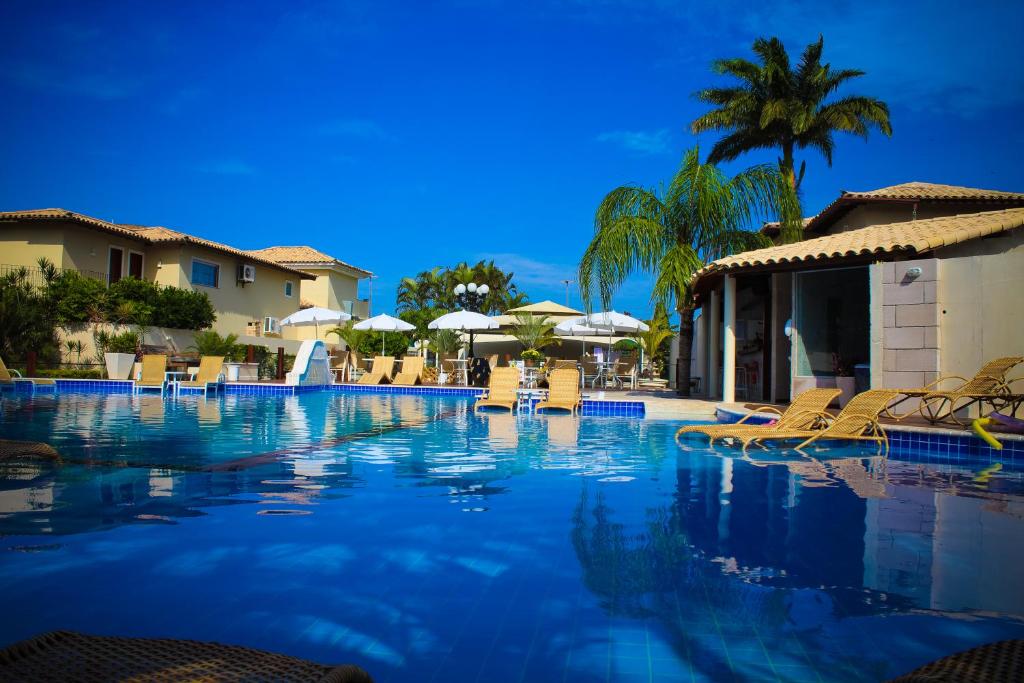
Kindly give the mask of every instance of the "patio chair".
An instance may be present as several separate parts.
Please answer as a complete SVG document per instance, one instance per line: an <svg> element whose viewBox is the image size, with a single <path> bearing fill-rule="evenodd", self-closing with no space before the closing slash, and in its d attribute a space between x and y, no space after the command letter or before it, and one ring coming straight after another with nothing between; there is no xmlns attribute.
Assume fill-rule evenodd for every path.
<svg viewBox="0 0 1024 683"><path fill-rule="evenodd" d="M474 403L474 412L483 407L500 407L507 408L511 414L514 409L518 399L519 377L519 369L512 367L500 367L492 370L489 383L485 393Z"/></svg>
<svg viewBox="0 0 1024 683"><path fill-rule="evenodd" d="M367 373L363 361L363 357L359 352L349 349L349 362L347 374L347 382L352 383L358 382L361 377Z"/></svg>
<svg viewBox="0 0 1024 683"><path fill-rule="evenodd" d="M489 366L492 371L499 366L499 354L493 354L487 357L487 361Z"/></svg>
<svg viewBox="0 0 1024 683"><path fill-rule="evenodd" d="M555 360L554 370L567 369L577 369L577 361L569 359L558 359L560 360Z"/></svg>
<svg viewBox="0 0 1024 683"><path fill-rule="evenodd" d="M942 377L918 389L899 389L898 392L906 397L892 406L913 398L919 398L920 402L916 410L897 416L889 412L889 416L900 419L917 412L931 423L951 422L959 426L967 426L970 421L963 421L955 414L976 404L981 407L986 403L997 409L1010 398L1012 392L1009 385L1016 380L1006 380L1006 374L1014 367L1024 361L1024 356L999 358L986 363L975 376L969 379L953 375ZM938 388L942 383L951 380L957 380L961 382L957 388L943 390Z"/></svg>
<svg viewBox="0 0 1024 683"><path fill-rule="evenodd" d="M208 394L211 385L215 392L223 379L223 372L224 356L202 356L194 379L178 382L178 389L201 389L205 398Z"/></svg>
<svg viewBox="0 0 1024 683"><path fill-rule="evenodd" d="M596 387L596 383L602 376L601 371L601 367L593 357L588 356L583 358L581 362L582 372L582 380L585 385L587 381L590 381L592 387Z"/></svg>
<svg viewBox="0 0 1024 683"><path fill-rule="evenodd" d="M572 414L576 413L582 402L582 397L580 389L580 375L578 370L572 369L554 370L548 378L549 388L544 397L534 408L535 412L545 409L555 408L569 410Z"/></svg>
<svg viewBox="0 0 1024 683"><path fill-rule="evenodd" d="M343 383L348 381L349 371L350 353L347 349L343 351L336 351L331 363L331 371L334 376L335 382Z"/></svg>
<svg viewBox="0 0 1024 683"><path fill-rule="evenodd" d="M164 354L147 354L142 357L142 367L139 375L133 383L133 393L138 393L145 390L158 390L162 396L167 387L166 370L168 357Z"/></svg>
<svg viewBox="0 0 1024 683"><path fill-rule="evenodd" d="M16 388L16 380L30 384L34 389L40 386L46 386L56 390L56 383L53 379L45 378L25 378L16 370L9 370L5 365L1 357L0 360L0 390L7 388Z"/></svg>
<svg viewBox="0 0 1024 683"><path fill-rule="evenodd" d="M708 437L713 442L715 438L733 437L753 429L810 429L821 420L824 412L828 406L842 391L835 388L816 388L805 391L796 397L783 412L772 406L762 406L752 411L735 423L724 424L691 425L680 428L676 433L676 439L685 434L700 434ZM748 422L753 416L772 413L779 417L775 425L768 425Z"/></svg>
<svg viewBox="0 0 1024 683"><path fill-rule="evenodd" d="M621 359L616 362L612 372L612 376L620 388L625 388L627 381L631 389L635 388L636 378L636 368L637 362L635 358Z"/></svg>
<svg viewBox="0 0 1024 683"><path fill-rule="evenodd" d="M770 428L760 429L753 428L746 432L730 435L743 443L744 452L752 442L763 446L762 441L803 439L795 448L800 450L820 439L830 439L856 441L874 441L888 453L888 437L878 421L878 417L899 394L897 390L869 390L853 397L842 411L823 430L791 428L779 429ZM831 417L822 412L822 418Z"/></svg>
<svg viewBox="0 0 1024 683"><path fill-rule="evenodd" d="M422 376L424 368L424 358L421 356L406 356L403 360L401 371L394 379L392 383L396 385L402 385L409 386L422 383Z"/></svg>
<svg viewBox="0 0 1024 683"><path fill-rule="evenodd" d="M376 356L373 360L373 364L371 370L359 378L358 383L362 384L377 385L390 383L394 372L395 358L388 356Z"/></svg>
<svg viewBox="0 0 1024 683"><path fill-rule="evenodd" d="M465 376L465 367L456 362L455 358L443 358L441 362L441 367L446 379L444 384L460 384L464 385L468 382Z"/></svg>

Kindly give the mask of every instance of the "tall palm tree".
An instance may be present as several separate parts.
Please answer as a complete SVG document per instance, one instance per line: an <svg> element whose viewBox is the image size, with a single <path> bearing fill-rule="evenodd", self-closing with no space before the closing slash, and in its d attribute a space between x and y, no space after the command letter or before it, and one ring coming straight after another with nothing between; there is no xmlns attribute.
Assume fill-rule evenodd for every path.
<svg viewBox="0 0 1024 683"><path fill-rule="evenodd" d="M600 204L595 217L595 233L580 262L578 278L586 307L590 310L595 284L603 306L609 308L614 291L633 273L644 272L656 276L652 299L673 304L680 317L677 386L682 395L689 395L690 360L695 306L691 277L703 265L725 255L770 244L763 235L743 228L757 217L767 218L785 209L793 194L777 169L770 165L755 166L729 179L714 165L700 163L699 148L695 147L685 153L681 166L666 188L659 191L633 186L619 187L608 194Z"/></svg>
<svg viewBox="0 0 1024 683"><path fill-rule="evenodd" d="M693 121L690 126L694 134L710 130L730 132L714 145L708 158L709 163L733 160L742 154L757 149L781 149L779 167L794 189L799 189L806 163L801 163L799 174L794 171L794 149L817 148L831 167L835 132L847 132L866 138L870 128L875 127L889 137L892 133L888 106L879 99L855 95L825 102L840 86L865 72L853 69L833 70L829 63L822 64L823 36L819 40L806 47L795 70L779 38L759 38L752 44L759 63L740 58L716 60L711 67L715 72L735 78L740 83L727 87L711 88L695 92L696 98L716 108Z"/></svg>

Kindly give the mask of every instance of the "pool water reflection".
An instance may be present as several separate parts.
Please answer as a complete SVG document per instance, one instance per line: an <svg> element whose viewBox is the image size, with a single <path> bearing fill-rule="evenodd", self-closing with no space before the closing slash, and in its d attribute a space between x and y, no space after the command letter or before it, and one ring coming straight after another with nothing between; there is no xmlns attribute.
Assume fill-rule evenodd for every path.
<svg viewBox="0 0 1024 683"><path fill-rule="evenodd" d="M257 647L323 661L361 663L380 681L627 680L881 680L948 653L1001 638L1024 637L1024 593L1018 579L1024 556L1024 476L1013 466L979 477L983 465L944 466L872 457L736 460L727 451L680 450L671 438L678 423L632 419L474 415L465 399L316 393L293 397L189 397L163 402L155 397L76 395L0 398L1 438L47 441L64 455L61 465L36 460L0 463L0 580L3 644L59 627L108 634L206 639Z"/></svg>

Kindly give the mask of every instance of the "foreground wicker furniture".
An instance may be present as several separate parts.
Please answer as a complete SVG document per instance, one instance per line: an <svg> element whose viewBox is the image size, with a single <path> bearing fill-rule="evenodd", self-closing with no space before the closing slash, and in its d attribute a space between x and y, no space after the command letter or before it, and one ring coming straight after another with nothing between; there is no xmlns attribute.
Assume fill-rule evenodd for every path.
<svg viewBox="0 0 1024 683"><path fill-rule="evenodd" d="M761 445L761 441L803 439L796 449L800 450L819 439L828 439L876 442L888 452L888 439L877 418L900 393L893 390L869 390L853 397L840 413L823 429L818 430L804 429L777 429L769 427L761 429L753 428L748 431L731 435L743 444L744 451L752 442ZM829 418L828 414L821 414L825 418Z"/></svg>
<svg viewBox="0 0 1024 683"><path fill-rule="evenodd" d="M737 432L741 434L752 429L809 429L822 419L822 414L830 403L842 392L837 388L815 388L803 392L794 399L783 413L772 406L763 406L749 413L736 423L726 424L693 425L680 428L676 433L676 439L685 434L701 434L709 437L712 442L717 438L735 436ZM746 423L748 419L767 412L778 414L778 421L772 425Z"/></svg>
<svg viewBox="0 0 1024 683"><path fill-rule="evenodd" d="M374 356L371 370L360 377L357 383L376 385L384 383L390 383L393 373L395 361L395 357L385 356Z"/></svg>
<svg viewBox="0 0 1024 683"><path fill-rule="evenodd" d="M534 410L563 409L575 414L583 401L580 389L580 372L575 369L557 369L552 371L548 378L549 387L545 397L535 405Z"/></svg>
<svg viewBox="0 0 1024 683"><path fill-rule="evenodd" d="M520 377L518 368L513 367L499 367L491 370L489 385L484 395L474 403L474 412L483 407L500 407L507 408L511 414L516 404Z"/></svg>
<svg viewBox="0 0 1024 683"><path fill-rule="evenodd" d="M904 401L914 398L920 398L920 403L917 410L900 416L902 418L917 412L931 423L947 422L962 426L969 424L956 416L956 412L977 404L981 407L987 402L995 409L999 408L1011 398L1012 392L1009 387L1012 381L1006 381L1006 374L1013 368L1024 361L1024 356L997 358L987 363L970 379L953 375L942 377L918 389L902 389L898 392L906 397L895 404L894 408ZM937 387L954 379L961 383L955 388L942 390Z"/></svg>
<svg viewBox="0 0 1024 683"><path fill-rule="evenodd" d="M68 631L54 631L14 644L0 651L0 680L37 681L130 681L135 682L188 680L208 682L233 681L271 681L341 683L372 683L371 677L363 670L353 665L327 666L296 658L243 647L184 640L92 636Z"/></svg>
<svg viewBox="0 0 1024 683"><path fill-rule="evenodd" d="M1024 679L1024 640L1006 640L978 647L937 660L890 681L889 683L1016 683Z"/></svg>

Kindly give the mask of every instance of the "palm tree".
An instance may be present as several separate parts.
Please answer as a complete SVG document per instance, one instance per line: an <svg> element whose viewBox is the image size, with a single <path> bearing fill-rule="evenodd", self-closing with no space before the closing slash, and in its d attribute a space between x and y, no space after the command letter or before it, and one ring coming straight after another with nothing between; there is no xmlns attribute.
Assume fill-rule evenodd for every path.
<svg viewBox="0 0 1024 683"><path fill-rule="evenodd" d="M519 313L514 315L515 321L512 326L511 335L523 345L525 351L537 351L549 345L561 345L561 338L555 335L554 330L555 325L546 316L536 315L529 313Z"/></svg>
<svg viewBox="0 0 1024 683"><path fill-rule="evenodd" d="M640 368L652 379L656 377L658 363L663 361L659 359L662 343L673 336L677 332L671 324L669 317L663 303L659 302L651 319L646 321L649 329L645 332L639 332L632 337L640 346L644 354L645 368Z"/></svg>
<svg viewBox="0 0 1024 683"><path fill-rule="evenodd" d="M729 179L714 165L700 163L699 148L695 147L685 153L681 166L667 187L659 191L633 186L622 186L609 193L600 204L595 217L595 234L580 262L578 278L586 307L590 311L595 283L603 306L609 308L613 294L630 275L639 272L654 274L655 282L652 300L673 303L680 318L677 388L684 395L689 395L689 374L695 304L691 283L693 274L705 264L730 253L765 246L770 243L762 234L743 229L755 217L768 217L786 206L793 195L779 171L771 165L755 166Z"/></svg>
<svg viewBox="0 0 1024 683"><path fill-rule="evenodd" d="M778 38L758 38L752 48L759 59L759 64L740 58L717 60L711 66L716 73L731 76L739 81L737 85L701 90L694 94L696 98L717 108L692 121L691 128L694 134L711 130L730 132L715 144L708 158L709 163L733 160L742 154L757 149L781 149L779 167L794 189L798 191L806 165L802 162L798 175L794 169L794 150L811 147L821 152L831 167L835 132L851 133L866 138L870 128L875 127L889 137L892 132L887 105L879 99L863 96L848 96L826 103L825 99L846 82L863 75L863 71L851 69L833 70L830 64L822 64L823 36L806 47L795 70L791 66L785 47Z"/></svg>

